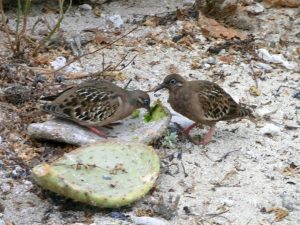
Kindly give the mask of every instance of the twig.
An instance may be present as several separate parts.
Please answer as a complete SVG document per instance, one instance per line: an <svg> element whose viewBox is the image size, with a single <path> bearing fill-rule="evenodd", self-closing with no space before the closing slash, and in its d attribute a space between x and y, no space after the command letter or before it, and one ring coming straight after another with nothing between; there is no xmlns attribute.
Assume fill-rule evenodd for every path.
<svg viewBox="0 0 300 225"><path fill-rule="evenodd" d="M130 79L125 86L124 89L128 89L127 88L132 81L132 79Z"/></svg>
<svg viewBox="0 0 300 225"><path fill-rule="evenodd" d="M54 27L47 36L42 39L39 43L38 45L33 51L32 55L35 56L36 56L39 49L48 41L49 41L49 40L59 28L63 19L64 19L64 15L63 8L64 0L59 0L59 11L60 17Z"/></svg>
<svg viewBox="0 0 300 225"><path fill-rule="evenodd" d="M124 61L128 55L130 53L127 53L121 60L114 68L114 70L117 70L118 66L123 62L124 62Z"/></svg>
<svg viewBox="0 0 300 225"><path fill-rule="evenodd" d="M120 71L122 71L124 69L134 61L137 56L136 54L124 67L119 70Z"/></svg>
<svg viewBox="0 0 300 225"><path fill-rule="evenodd" d="M228 157L229 155L230 154L234 152L240 151L238 150L234 150L229 152L228 152L219 159L214 162L220 162Z"/></svg>
<svg viewBox="0 0 300 225"><path fill-rule="evenodd" d="M131 33L137 29L139 28L137 26L125 34L113 41L100 48L88 53L83 54L79 56L77 56L72 60L70 61L62 67L54 71L54 73L56 73L61 70L68 66L74 62L82 58L83 57L90 55L91 55L106 48L110 46L127 36Z"/></svg>

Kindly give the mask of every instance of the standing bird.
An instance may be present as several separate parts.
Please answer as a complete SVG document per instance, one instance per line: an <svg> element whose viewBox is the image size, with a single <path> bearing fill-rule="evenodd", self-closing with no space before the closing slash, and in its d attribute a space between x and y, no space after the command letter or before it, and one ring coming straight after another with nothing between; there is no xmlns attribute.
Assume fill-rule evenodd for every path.
<svg viewBox="0 0 300 225"><path fill-rule="evenodd" d="M216 122L225 120L229 120L247 116L253 117L251 110L244 107L234 101L232 97L219 86L213 82L201 80L192 81L188 81L178 74L169 74L160 85L153 89L155 92L166 87L169 91L169 102L171 106L175 111L196 122L184 129L184 133L188 135L191 129L200 124L207 125L211 127L201 142L197 141L194 143L206 145L212 138L214 131Z"/></svg>
<svg viewBox="0 0 300 225"><path fill-rule="evenodd" d="M53 100L52 102L46 103L42 106L43 110L58 117L64 118L75 122L83 126L85 126L98 135L102 137L107 138L106 134L98 129L98 127L105 126L127 117L133 113L137 108L143 108L150 109L150 98L148 94L140 90L135 90L131 91L123 89L116 85L110 82L102 80L97 81L88 81L83 83L78 86L72 87L55 96L44 97L42 100Z"/></svg>

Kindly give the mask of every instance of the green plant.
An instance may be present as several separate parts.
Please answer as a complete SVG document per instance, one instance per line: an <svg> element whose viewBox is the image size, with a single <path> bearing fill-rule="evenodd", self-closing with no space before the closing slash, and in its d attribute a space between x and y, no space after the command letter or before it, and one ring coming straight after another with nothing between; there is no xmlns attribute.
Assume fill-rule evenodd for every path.
<svg viewBox="0 0 300 225"><path fill-rule="evenodd" d="M178 136L176 132L168 132L166 136L162 139L161 143L162 147L173 148L175 147L175 144L174 144L177 140Z"/></svg>
<svg viewBox="0 0 300 225"><path fill-rule="evenodd" d="M121 142L107 142L90 145L71 152L55 162L51 165L47 164L42 164L33 168L33 176L37 183L44 188L75 200L96 206L111 208L127 205L143 196L152 188L159 173L160 161L156 153L152 147L140 144Z"/></svg>
<svg viewBox="0 0 300 225"><path fill-rule="evenodd" d="M17 9L15 23L15 29L12 29L9 27L8 20L5 14L3 0L0 0L0 7L1 19L3 24L2 28L6 36L8 41L8 45L12 52L14 58L24 58L25 50L29 48L33 45L35 45L32 51L26 51L30 52L31 56L36 56L38 52L49 40L59 28L62 21L64 17L63 7L64 3L64 0L58 0L59 6L59 18L57 22L46 37L43 38L36 43L34 39L33 41L27 33L28 27L28 17L30 12L31 6L31 0L17 0Z"/></svg>

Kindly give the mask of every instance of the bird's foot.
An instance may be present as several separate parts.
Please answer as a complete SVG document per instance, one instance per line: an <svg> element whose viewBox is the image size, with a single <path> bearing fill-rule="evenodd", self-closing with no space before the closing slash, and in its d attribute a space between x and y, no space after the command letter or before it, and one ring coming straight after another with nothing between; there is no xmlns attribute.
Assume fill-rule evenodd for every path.
<svg viewBox="0 0 300 225"><path fill-rule="evenodd" d="M97 128L97 127L92 126L88 128L94 133L103 138L107 139L108 137L108 135L107 135L102 131Z"/></svg>
<svg viewBox="0 0 300 225"><path fill-rule="evenodd" d="M213 127L212 126L206 134L205 134L204 138L200 140L196 140L192 139L192 142L196 145L202 145L204 146L208 144L211 140L214 133L215 128Z"/></svg>

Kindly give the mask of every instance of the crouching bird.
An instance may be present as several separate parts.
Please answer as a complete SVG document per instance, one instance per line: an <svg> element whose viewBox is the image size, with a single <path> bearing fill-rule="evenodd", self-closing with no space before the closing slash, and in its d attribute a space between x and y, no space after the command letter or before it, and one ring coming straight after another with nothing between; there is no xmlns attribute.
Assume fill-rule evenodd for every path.
<svg viewBox="0 0 300 225"><path fill-rule="evenodd" d="M191 129L192 129L196 126L201 124L210 126L210 129L204 137L202 141L195 141L195 144L201 144L206 145L212 138L214 131L216 122L221 121L234 119L248 116L253 117L251 110L235 102L232 97L219 86L213 82L202 80L188 81L178 74L169 74L160 85L153 89L155 92L161 89L165 88L169 90L169 99L168 101L173 109L184 116L195 122L190 126L184 129L183 132L188 135Z"/></svg>
<svg viewBox="0 0 300 225"><path fill-rule="evenodd" d="M99 130L99 127L105 126L127 117L133 113L137 108L143 108L150 109L150 98L148 94L140 90L134 90L132 91L126 90L110 82L102 80L96 81L88 81L74 87L69 88L56 96L52 96L41 98L41 100L52 100L51 102L45 103L42 107L43 110L55 116L73 121L83 126L85 126L98 135L107 139L107 135L103 131Z"/></svg>

